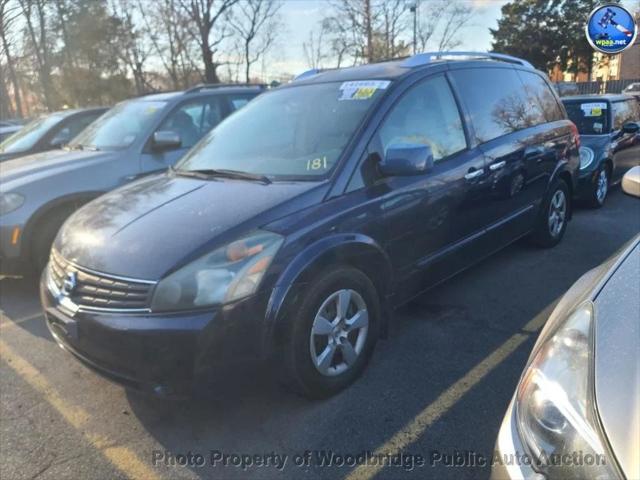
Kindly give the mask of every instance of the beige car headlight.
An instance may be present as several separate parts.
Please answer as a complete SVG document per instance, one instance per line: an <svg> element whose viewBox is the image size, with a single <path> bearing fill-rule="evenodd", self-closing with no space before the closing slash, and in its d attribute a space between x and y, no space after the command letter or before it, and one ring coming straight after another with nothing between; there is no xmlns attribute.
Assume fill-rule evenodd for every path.
<svg viewBox="0 0 640 480"><path fill-rule="evenodd" d="M600 430L595 408L593 380L593 305L587 301L576 309L572 314L544 339L524 373L517 390L516 399L516 411L518 431L531 458L533 467L549 479L619 479L617 468L608 452Z"/></svg>

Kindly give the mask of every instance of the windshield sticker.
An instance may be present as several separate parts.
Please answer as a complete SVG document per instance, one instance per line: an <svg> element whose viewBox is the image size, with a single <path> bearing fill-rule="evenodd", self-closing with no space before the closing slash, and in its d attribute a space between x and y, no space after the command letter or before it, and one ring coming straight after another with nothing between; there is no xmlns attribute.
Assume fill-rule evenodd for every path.
<svg viewBox="0 0 640 480"><path fill-rule="evenodd" d="M593 124L593 128L596 133L602 133L603 128L603 124L598 122L594 122Z"/></svg>
<svg viewBox="0 0 640 480"><path fill-rule="evenodd" d="M374 80L372 81L356 81L344 82L340 87L341 95L339 99L340 101L345 100L365 100L371 98L378 89L382 90L387 88L391 82L387 81Z"/></svg>
<svg viewBox="0 0 640 480"><path fill-rule="evenodd" d="M585 117L598 117L602 115L602 111L607 109L607 104L603 102L598 102L594 103L587 103L581 104L580 108L581 108Z"/></svg>

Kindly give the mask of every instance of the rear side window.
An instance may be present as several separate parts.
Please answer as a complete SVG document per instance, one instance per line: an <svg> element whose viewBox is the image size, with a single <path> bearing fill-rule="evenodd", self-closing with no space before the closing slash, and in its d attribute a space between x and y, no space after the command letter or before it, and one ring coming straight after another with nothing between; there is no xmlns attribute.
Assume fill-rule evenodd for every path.
<svg viewBox="0 0 640 480"><path fill-rule="evenodd" d="M634 99L633 101L625 101L617 102L613 103L614 123L614 129L617 130L621 129L624 124L630 122L639 121L637 103Z"/></svg>
<svg viewBox="0 0 640 480"><path fill-rule="evenodd" d="M539 115L538 108L532 110L527 96L524 91L522 83L516 71L512 69L502 68L477 68L479 69L457 70L451 72L457 89L470 114L477 141L483 143L524 128L536 125L536 120Z"/></svg>
<svg viewBox="0 0 640 480"><path fill-rule="evenodd" d="M585 135L598 135L610 132L609 117L609 103L602 101L573 101L565 101L565 107L569 118L576 126L580 134Z"/></svg>
<svg viewBox="0 0 640 480"><path fill-rule="evenodd" d="M555 96L546 81L539 75L533 72L519 71L517 72L521 79L531 108L530 114L532 122L536 125L561 120L564 118L562 111L559 106Z"/></svg>
<svg viewBox="0 0 640 480"><path fill-rule="evenodd" d="M466 148L466 141L463 127L458 108L448 83L443 75L423 81L409 90L392 109L379 131L379 137L385 152L390 145L413 143L431 146L435 162Z"/></svg>

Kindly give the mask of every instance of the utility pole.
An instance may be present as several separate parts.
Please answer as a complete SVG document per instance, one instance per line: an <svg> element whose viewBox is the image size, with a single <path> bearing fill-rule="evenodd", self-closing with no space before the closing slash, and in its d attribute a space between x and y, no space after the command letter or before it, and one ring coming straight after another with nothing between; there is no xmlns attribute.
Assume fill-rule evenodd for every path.
<svg viewBox="0 0 640 480"><path fill-rule="evenodd" d="M417 52L417 16L418 4L417 2L410 6L410 12L413 13L413 54L415 55Z"/></svg>
<svg viewBox="0 0 640 480"><path fill-rule="evenodd" d="M371 13L371 0L364 0L365 18L365 27L367 39L366 51L367 59L368 64L373 62L373 53L372 36Z"/></svg>

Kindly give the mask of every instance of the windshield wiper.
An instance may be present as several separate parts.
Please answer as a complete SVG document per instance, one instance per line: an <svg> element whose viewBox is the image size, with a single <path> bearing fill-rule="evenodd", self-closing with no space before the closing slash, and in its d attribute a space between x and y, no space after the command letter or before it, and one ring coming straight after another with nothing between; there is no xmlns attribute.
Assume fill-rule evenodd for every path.
<svg viewBox="0 0 640 480"><path fill-rule="evenodd" d="M199 178L221 177L255 181L259 181L269 185L272 181L265 175L227 169L196 169L192 170L178 169L172 169L173 172L179 175L191 176Z"/></svg>

